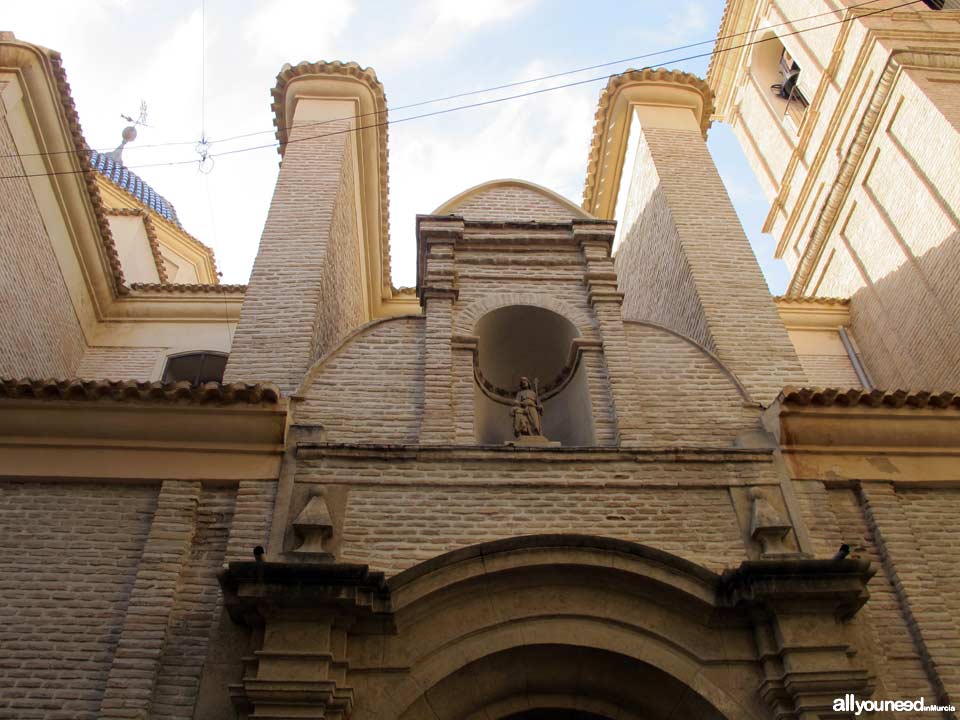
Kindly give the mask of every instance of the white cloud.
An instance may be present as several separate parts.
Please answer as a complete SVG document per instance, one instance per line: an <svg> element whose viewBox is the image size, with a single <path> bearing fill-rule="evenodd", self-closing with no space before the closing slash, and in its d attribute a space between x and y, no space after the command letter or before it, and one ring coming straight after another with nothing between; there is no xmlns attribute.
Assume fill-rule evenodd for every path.
<svg viewBox="0 0 960 720"><path fill-rule="evenodd" d="M260 3L257 9L245 24L244 35L252 47L258 61L278 64L285 62L295 63L301 60L336 59L331 55L334 45L346 28L355 11L352 0L339 0L335 2L312 0L268 0Z"/></svg>
<svg viewBox="0 0 960 720"><path fill-rule="evenodd" d="M539 0L473 0L469 1L447 0L420 0L409 15L407 25L394 35L392 40L376 50L377 63L384 67L397 67L422 62L425 57L435 58L444 55L454 47L466 41L466 34L481 31L491 26L517 18L533 9Z"/></svg>
<svg viewBox="0 0 960 720"><path fill-rule="evenodd" d="M599 84L563 89L478 109L460 111L429 120L400 124L391 129L391 238L393 253L392 264L396 285L412 285L415 268L415 214L429 213L452 196L476 184L500 178L520 178L549 187L578 204L582 190L588 146ZM545 64L537 62L522 68L513 80L546 74Z"/></svg>

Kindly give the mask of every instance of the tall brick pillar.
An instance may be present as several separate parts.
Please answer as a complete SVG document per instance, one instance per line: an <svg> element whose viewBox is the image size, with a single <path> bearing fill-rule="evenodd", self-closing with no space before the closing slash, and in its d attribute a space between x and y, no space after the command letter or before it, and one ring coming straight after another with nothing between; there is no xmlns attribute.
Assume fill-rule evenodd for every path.
<svg viewBox="0 0 960 720"><path fill-rule="evenodd" d="M801 367L704 140L713 98L705 83L691 74L661 71L634 71L612 81L601 102L597 132L605 139L599 155L623 161L593 161L588 186L588 209L601 217L610 217L618 210L621 236L616 258L625 318L655 322L695 339L713 352L737 374L755 401L771 403L784 385L804 382Z"/></svg>
<svg viewBox="0 0 960 720"><path fill-rule="evenodd" d="M370 157L379 157L376 148L379 113L364 113L380 85L352 66L320 63L283 69L275 93L283 160L225 374L227 381L258 379L275 382L284 393L293 393L314 361L334 348L352 330L371 318L369 260L363 244L368 236L379 232L378 223L370 219L362 198L380 194L369 190L371 168L365 167Z"/></svg>
<svg viewBox="0 0 960 720"><path fill-rule="evenodd" d="M418 267L418 292L426 320L425 351L424 404L420 436L420 444L453 444L457 435L454 418L452 373L454 357L452 332L453 304L457 297L454 247L457 240L462 240L464 229L463 219L459 217L444 219L430 217L418 221L419 248ZM458 353L465 352L458 347Z"/></svg>

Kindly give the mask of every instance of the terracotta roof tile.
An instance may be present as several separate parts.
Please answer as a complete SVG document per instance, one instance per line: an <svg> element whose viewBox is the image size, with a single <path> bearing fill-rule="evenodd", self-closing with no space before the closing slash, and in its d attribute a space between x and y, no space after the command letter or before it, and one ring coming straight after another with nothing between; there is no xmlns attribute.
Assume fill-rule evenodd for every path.
<svg viewBox="0 0 960 720"><path fill-rule="evenodd" d="M214 293L241 294L246 292L248 286L244 284L195 284L173 283L134 283L129 286L131 290L139 292L182 293Z"/></svg>
<svg viewBox="0 0 960 720"><path fill-rule="evenodd" d="M779 398L782 404L802 406L878 407L897 408L905 407L912 408L960 408L960 394L948 391L940 392L898 390L894 391L826 388L800 388L788 386L782 392Z"/></svg>
<svg viewBox="0 0 960 720"><path fill-rule="evenodd" d="M100 232L102 245L111 271L115 293L120 296L128 293L123 274L119 255L104 210L104 205L97 185L96 172L86 159L91 151L84 138L76 109L59 52L42 48L37 48L46 53L50 61L52 71L62 102L64 112L77 155L80 160L81 170L91 201Z"/></svg>
<svg viewBox="0 0 960 720"><path fill-rule="evenodd" d="M60 400L92 400L107 399L117 401L133 401L167 403L220 404L278 404L281 396L279 388L271 383L251 384L241 382L226 384L210 382L196 387L185 381L163 383L157 382L121 381L101 380L97 381L73 379L68 380L0 379L0 398L15 399Z"/></svg>
<svg viewBox="0 0 960 720"><path fill-rule="evenodd" d="M779 302L792 302L799 303L837 305L847 305L851 302L849 298L833 297L803 296L793 295L779 295L773 297L774 301Z"/></svg>

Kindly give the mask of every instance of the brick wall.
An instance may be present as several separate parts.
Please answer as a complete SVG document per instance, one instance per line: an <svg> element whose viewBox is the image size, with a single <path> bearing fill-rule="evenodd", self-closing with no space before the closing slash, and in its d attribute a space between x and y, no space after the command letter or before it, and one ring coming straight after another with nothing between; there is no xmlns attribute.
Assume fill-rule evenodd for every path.
<svg viewBox="0 0 960 720"><path fill-rule="evenodd" d="M153 376L158 358L166 352L164 347L135 347L95 346L87 349L75 374L79 378L85 379L138 380L144 381L160 379Z"/></svg>
<svg viewBox="0 0 960 720"><path fill-rule="evenodd" d="M97 718L103 693L156 502L156 488L78 483L4 482L0 484L0 545L7 549L4 570L0 574L0 649L0 718Z"/></svg>
<svg viewBox="0 0 960 720"><path fill-rule="evenodd" d="M808 380L811 386L818 387L845 388L857 388L861 387L860 381L848 357L844 356L816 355L800 354L798 357Z"/></svg>
<svg viewBox="0 0 960 720"><path fill-rule="evenodd" d="M274 381L285 394L296 390L311 363L329 348L352 322L360 300L351 296L359 291L359 274L350 251L356 229L348 216L355 212L343 181L350 165L349 122L326 123L324 135L304 141L316 131L306 126L294 127L287 147L241 313L225 375L226 381ZM323 291L344 293L340 298L325 296Z"/></svg>
<svg viewBox="0 0 960 720"><path fill-rule="evenodd" d="M328 360L305 390L304 401L295 411L295 422L302 424L316 424L325 427L328 442L360 442L415 443L418 439L423 406L424 360L424 320L420 318L400 318L374 323L351 339Z"/></svg>
<svg viewBox="0 0 960 720"><path fill-rule="evenodd" d="M954 540L954 519L960 507L960 493L953 489L894 487L887 483L864 483L861 489L826 489L821 482L801 481L792 485L818 558L831 556L842 542L851 545L854 554L870 560L878 571L869 586L870 600L854 620L862 639L860 654L878 678L874 698L936 698L943 688L955 699L960 667L954 648L960 647L960 627L955 620L960 610L952 585L960 559L960 548Z"/></svg>
<svg viewBox="0 0 960 720"><path fill-rule="evenodd" d="M28 180L4 180L0 205L0 306L5 314L0 329L0 377L73 377L85 350L85 341ZM0 101L0 175L23 175L24 169L16 156L17 150L6 122L4 104Z"/></svg>
<svg viewBox="0 0 960 720"><path fill-rule="evenodd" d="M660 548L717 570L740 563L746 556L741 532L724 479L738 478L737 482L772 482L774 468L767 462L731 462L722 458L710 461L616 460L589 457L522 463L491 453L489 458L459 457L433 460L423 457L384 459L364 456L305 459L298 465L297 484L325 484L333 496L346 492L345 514L334 519L343 532L334 538L338 560L369 563L392 574L446 551L486 541L518 535L569 532L623 538Z"/></svg>
<svg viewBox="0 0 960 720"><path fill-rule="evenodd" d="M661 186L660 177L648 144L641 138L635 160L625 207L621 221L621 240L616 252L615 263L621 290L624 294L623 317L627 320L639 320L660 324L693 339L712 351L716 350L698 292L687 261L668 200Z"/></svg>
<svg viewBox="0 0 960 720"><path fill-rule="evenodd" d="M732 379L716 362L691 343L657 327L627 321L625 327L630 345L635 380L629 394L631 404L617 408L622 420L637 428L645 443L655 446L674 445L702 445L731 446L739 433L759 428L757 409L745 406L745 400Z"/></svg>
<svg viewBox="0 0 960 720"><path fill-rule="evenodd" d="M167 631L159 664L150 715L154 720L189 720L193 718L201 674L207 655L208 640L222 606L222 597L216 575L223 563L234 514L236 491L231 488L208 488L201 493L188 555L182 568L171 611L167 620Z"/></svg>
<svg viewBox="0 0 960 720"><path fill-rule="evenodd" d="M617 259L617 270L624 293L624 313L626 318L654 321L694 339L712 350L736 373L756 402L770 402L784 385L802 383L805 379L796 354L779 317L745 235L699 131L649 127L642 130L633 184L637 186L633 213L624 231Z"/></svg>
<svg viewBox="0 0 960 720"><path fill-rule="evenodd" d="M320 283L320 306L316 315L312 356L313 361L335 348L349 332L364 322L364 299L362 287L362 274L364 270L360 262L355 192L354 161L351 153L347 152L344 156L333 213L323 272Z"/></svg>
<svg viewBox="0 0 960 720"><path fill-rule="evenodd" d="M462 216L467 220L524 221L534 220L542 222L568 222L573 218L583 217L583 213L566 206L543 193L531 188L517 185L502 185L481 190L465 199L449 210L450 213Z"/></svg>

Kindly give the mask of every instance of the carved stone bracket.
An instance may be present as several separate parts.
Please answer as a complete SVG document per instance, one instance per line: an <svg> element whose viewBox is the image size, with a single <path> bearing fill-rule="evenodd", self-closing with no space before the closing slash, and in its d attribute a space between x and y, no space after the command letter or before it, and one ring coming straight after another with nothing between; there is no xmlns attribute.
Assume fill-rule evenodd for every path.
<svg viewBox="0 0 960 720"><path fill-rule="evenodd" d="M832 712L833 700L847 693L868 697L873 689L873 679L857 661L849 627L846 623L869 598L866 585L875 572L867 560L831 560L794 559L749 561L723 575L719 592L727 604L751 616L764 679L759 690L778 720L810 720L823 717L846 717Z"/></svg>
<svg viewBox="0 0 960 720"><path fill-rule="evenodd" d="M242 682L229 688L240 717L349 719L354 703L354 690L348 683L348 632L360 625L371 625L381 632L393 631L389 599L383 574L369 571L366 565L335 563L303 563L235 562L225 567L219 577L224 596L224 605L234 621L254 628L262 638L262 646L253 657L245 659L245 670Z"/></svg>

